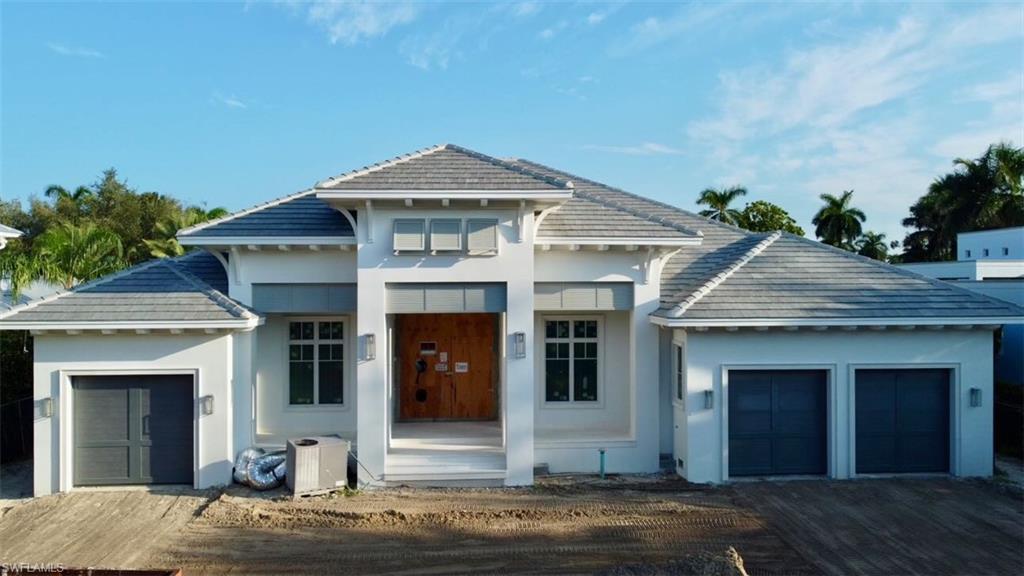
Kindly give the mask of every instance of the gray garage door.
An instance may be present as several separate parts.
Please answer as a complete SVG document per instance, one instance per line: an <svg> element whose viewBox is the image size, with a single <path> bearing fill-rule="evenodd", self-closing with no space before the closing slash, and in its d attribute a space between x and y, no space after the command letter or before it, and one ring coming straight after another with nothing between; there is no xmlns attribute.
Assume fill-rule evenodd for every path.
<svg viewBox="0 0 1024 576"><path fill-rule="evenodd" d="M827 465L826 430L827 376L825 371L807 370L769 370L747 371L729 371L728 395L729 435L729 476L799 474L825 474Z"/></svg>
<svg viewBox="0 0 1024 576"><path fill-rule="evenodd" d="M79 486L129 484L193 484L193 377L188 375L156 375L120 376L75 376L72 381L74 392L74 484Z"/></svg>
<svg viewBox="0 0 1024 576"><path fill-rule="evenodd" d="M901 472L946 472L949 468L949 371L942 369L927 370L857 370L855 386L856 408L856 467L858 473Z"/></svg>

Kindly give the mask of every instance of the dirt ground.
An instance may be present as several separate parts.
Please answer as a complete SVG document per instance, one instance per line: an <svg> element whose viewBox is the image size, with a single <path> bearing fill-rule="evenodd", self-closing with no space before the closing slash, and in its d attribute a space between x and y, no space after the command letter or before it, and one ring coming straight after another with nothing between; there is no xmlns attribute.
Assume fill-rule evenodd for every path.
<svg viewBox="0 0 1024 576"><path fill-rule="evenodd" d="M630 477L609 480L549 478L528 489L392 489L293 501L278 493L256 493L234 487L222 493L83 492L37 499L10 509L0 516L0 562L48 562L109 567L183 567L186 574L377 573L404 574L488 573L739 574L741 562L749 574L1003 574L1024 572L1024 514L1020 497L995 488L989 483L933 479L743 483L721 488L696 487L670 478Z"/></svg>

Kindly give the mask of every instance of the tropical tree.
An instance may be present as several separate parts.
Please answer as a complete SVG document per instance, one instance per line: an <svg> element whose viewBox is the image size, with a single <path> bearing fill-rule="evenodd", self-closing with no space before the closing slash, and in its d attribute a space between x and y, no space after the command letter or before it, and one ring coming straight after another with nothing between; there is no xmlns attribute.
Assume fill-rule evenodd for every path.
<svg viewBox="0 0 1024 576"><path fill-rule="evenodd" d="M733 187L717 189L713 188L707 188L701 192L697 201L698 205L708 206L708 208L701 211L700 215L725 223L735 225L739 223L741 217L740 211L730 207L736 199L747 194L747 190L739 185Z"/></svg>
<svg viewBox="0 0 1024 576"><path fill-rule="evenodd" d="M218 207L208 210L202 207L192 206L182 213L170 217L156 224L153 230L155 238L143 240L152 257L163 258L181 256L187 251L176 239L177 231L214 219L228 215L228 211L222 207Z"/></svg>
<svg viewBox="0 0 1024 576"><path fill-rule="evenodd" d="M825 193L819 197L826 203L813 217L812 222L816 227L816 234L819 239L827 244L849 250L853 248L854 241L860 237L862 230L861 223L866 220L865 214L859 209L852 206L852 200L853 190L848 190L837 196Z"/></svg>
<svg viewBox="0 0 1024 576"><path fill-rule="evenodd" d="M957 234L964 232L1024 225L1024 150L1005 143L990 146L978 159L955 159L953 171L936 179L930 186L927 193L910 207L910 217L903 219L903 225L914 229L904 239L904 258L906 262L947 260L955 257L955 245Z"/></svg>
<svg viewBox="0 0 1024 576"><path fill-rule="evenodd" d="M93 190L85 186L80 186L71 191L59 185L49 185L44 192L45 197L54 199L54 207L62 216L69 217L76 222L81 218L86 207L86 202L93 197Z"/></svg>
<svg viewBox="0 0 1024 576"><path fill-rule="evenodd" d="M757 232L767 232L782 231L801 236L805 235L804 231L788 213L783 208L770 202L759 200L747 204L740 214L738 225L743 228Z"/></svg>
<svg viewBox="0 0 1024 576"><path fill-rule="evenodd" d="M91 223L86 223L78 226L66 223L46 231L34 240L32 259L26 264L36 277L59 285L68 290L81 282L92 280L121 269L125 266L122 243L116 234Z"/></svg>
<svg viewBox="0 0 1024 576"><path fill-rule="evenodd" d="M866 257L881 261L886 261L888 254L888 247L885 240L886 236L884 233L879 233L868 231L862 234L860 238L857 239L856 243L857 253Z"/></svg>

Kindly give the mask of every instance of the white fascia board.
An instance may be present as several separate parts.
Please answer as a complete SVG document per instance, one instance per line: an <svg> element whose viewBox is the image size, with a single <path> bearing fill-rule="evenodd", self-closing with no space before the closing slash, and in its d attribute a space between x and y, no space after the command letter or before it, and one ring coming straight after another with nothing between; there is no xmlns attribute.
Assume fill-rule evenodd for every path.
<svg viewBox="0 0 1024 576"><path fill-rule="evenodd" d="M196 237L187 236L178 238L179 243L183 245L209 246L262 245L356 245L355 237L321 236L266 236L258 237L236 236L202 236Z"/></svg>
<svg viewBox="0 0 1024 576"><path fill-rule="evenodd" d="M407 199L438 200L507 200L511 201L524 199L529 200L547 201L568 200L574 195L572 189L558 190L403 190L343 190L317 189L316 198L324 200L344 200L353 201L376 200L403 200Z"/></svg>
<svg viewBox="0 0 1024 576"><path fill-rule="evenodd" d="M654 246L698 246L702 244L703 237L693 237L663 238L653 237L631 237L625 238L621 237L607 238L594 237L580 238L570 237L548 238L535 238L535 245L631 245Z"/></svg>
<svg viewBox="0 0 1024 576"><path fill-rule="evenodd" d="M264 324L264 317L255 317L248 319L209 321L130 321L88 322L28 322L8 321L0 322L0 330L42 330L46 331L79 330L129 330L144 329L148 330L191 329L227 329L250 330Z"/></svg>
<svg viewBox="0 0 1024 576"><path fill-rule="evenodd" d="M649 315L650 321L656 325L668 327L780 327L793 326L797 327L828 326L918 326L991 325L1024 324L1024 316L1012 317L938 317L916 318L909 317L893 318L854 318L790 319L703 319L668 318L661 316Z"/></svg>

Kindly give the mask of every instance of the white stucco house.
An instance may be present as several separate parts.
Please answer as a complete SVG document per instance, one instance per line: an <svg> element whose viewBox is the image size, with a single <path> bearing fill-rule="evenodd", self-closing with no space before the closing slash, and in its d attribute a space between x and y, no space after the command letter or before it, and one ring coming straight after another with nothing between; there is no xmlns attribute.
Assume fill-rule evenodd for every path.
<svg viewBox="0 0 1024 576"><path fill-rule="evenodd" d="M957 234L957 253L955 261L902 264L902 268L927 276L949 282L966 289L1011 302L1019 306L1024 306L1024 227L1005 228ZM1024 384L1024 325L1005 325L999 348L996 353L996 376L1001 380L1019 385Z"/></svg>
<svg viewBox="0 0 1024 576"><path fill-rule="evenodd" d="M196 250L181 258L154 261L0 314L0 329L30 329L35 335L35 494L44 494L100 484L184 483L204 487L230 482L233 457L247 446L281 447L288 437L336 433L354 441L363 482L380 486L403 482L531 484L537 468L558 472L596 472L604 462L607 472L655 472L665 463L690 481L719 483L741 477L795 474L837 478L879 473L930 472L979 477L992 474L992 335L997 326L1024 321L1022 308L791 235L753 233L713 222L683 210L526 160L494 158L459 147L443 144L324 180L313 187L180 232L178 239Z"/></svg>

